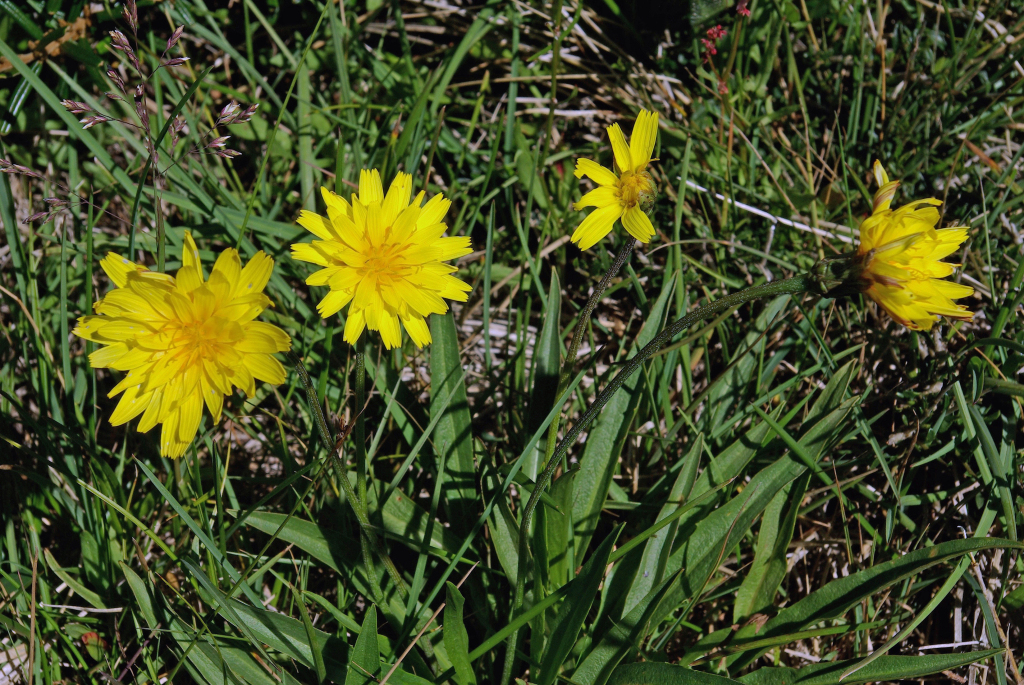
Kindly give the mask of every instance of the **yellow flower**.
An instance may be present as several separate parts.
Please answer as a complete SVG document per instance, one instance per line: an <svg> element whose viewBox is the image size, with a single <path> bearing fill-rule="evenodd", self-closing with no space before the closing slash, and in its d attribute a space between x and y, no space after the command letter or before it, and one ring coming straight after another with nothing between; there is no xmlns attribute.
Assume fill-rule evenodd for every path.
<svg viewBox="0 0 1024 685"><path fill-rule="evenodd" d="M953 301L971 295L974 288L942 279L951 275L958 265L940 261L958 250L968 237L968 227L955 227L935 230L940 218L937 208L942 202L933 198L914 201L895 210L889 208L900 181L891 181L879 161L874 163L874 174L879 187L874 197L873 214L860 225L860 242L858 253L863 261L862 279L869 297L885 309L894 320L914 330L929 330L940 315L958 319L970 319L974 314Z"/></svg>
<svg viewBox="0 0 1024 685"><path fill-rule="evenodd" d="M320 239L292 245L292 258L325 267L305 279L308 285L327 285L331 290L316 307L324 319L350 303L343 339L354 345L365 327L378 331L388 350L402 344L400 321L418 348L431 342L431 334L425 319L431 314L445 314L449 308L443 298L464 302L471 287L451 274L458 269L443 262L469 254L472 250L469 237L442 237L448 226L442 220L452 203L439 194L423 205L424 193L420 192L411 202L412 177L398 172L385 197L378 170L361 170L358 194L353 194L351 203L325 188L321 189L329 217L302 210L297 222Z"/></svg>
<svg viewBox="0 0 1024 685"><path fill-rule="evenodd" d="M181 456L198 432L204 400L215 422L220 418L224 398L236 386L252 397L256 379L277 385L285 381L285 369L271 354L289 350L292 342L286 333L272 324L253 320L272 303L263 292L273 270L273 259L259 251L243 269L236 249L225 249L218 257L208 280L204 278L197 247L190 234L186 231L181 266L176 276L154 272L110 252L100 264L116 287L95 304L96 315L79 318L74 334L104 346L90 355L91 366L128 372L108 396L124 392L109 421L119 426L142 414L138 432L146 432L161 423L160 454L174 458Z"/></svg>
<svg viewBox="0 0 1024 685"><path fill-rule="evenodd" d="M640 110L628 146L618 123L607 128L613 151L616 171L609 170L591 159L577 159L574 173L577 178L588 177L599 186L586 194L573 206L576 211L586 207L596 207L576 229L570 240L583 249L589 249L610 232L616 220L620 219L627 232L642 243L647 243L656 233L646 213L652 206L658 189L646 167L650 163L658 131L658 114Z"/></svg>

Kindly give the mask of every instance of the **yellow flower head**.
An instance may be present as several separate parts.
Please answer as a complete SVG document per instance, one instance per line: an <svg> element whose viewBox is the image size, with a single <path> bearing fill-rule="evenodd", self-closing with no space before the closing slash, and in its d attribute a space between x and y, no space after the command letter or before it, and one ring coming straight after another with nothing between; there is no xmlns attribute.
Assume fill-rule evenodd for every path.
<svg viewBox="0 0 1024 685"><path fill-rule="evenodd" d="M399 172L385 195L378 170L361 170L358 194L352 194L351 203L323 187L322 195L327 207L328 218L303 210L297 222L320 239L292 245L292 258L325 267L305 279L308 285L327 285L331 291L318 303L317 310L325 319L350 303L343 339L354 345L365 327L378 331L388 350L402 344L400 321L418 348L431 342L431 334L425 319L431 314L444 314L449 309L445 299L465 302L472 287L452 275L458 268L443 262L469 254L472 250L469 237L442 237L448 226L442 220L452 203L439 193L423 205L424 192L412 197L412 177Z"/></svg>
<svg viewBox="0 0 1024 685"><path fill-rule="evenodd" d="M968 227L935 228L940 218L937 208L942 202L933 198L914 201L895 210L889 208L900 181L891 181L879 161L874 163L874 174L879 187L874 197L873 214L860 225L860 242L858 253L864 261L861 277L869 297L885 309L894 320L914 330L929 330L940 315L958 319L970 319L973 315L965 306L955 304L954 300L969 296L974 292L972 287L941 279L952 274L958 265L940 261L958 250L968 237Z"/></svg>
<svg viewBox="0 0 1024 685"><path fill-rule="evenodd" d="M615 171L610 170L589 159L577 159L574 173L577 178L588 177L599 186L586 194L573 206L576 211L586 207L596 207L576 229L570 239L582 249L590 248L610 232L616 220L620 219L627 232L642 243L647 243L656 233L646 213L652 207L658 189L646 167L650 163L658 131L658 114L640 110L628 146L618 123L607 128L614 155Z"/></svg>
<svg viewBox="0 0 1024 685"><path fill-rule="evenodd" d="M272 304L263 291L273 270L273 259L259 251L243 269L236 249L225 249L218 257L209 278L205 279L195 242L186 231L181 266L176 276L154 272L110 252L100 264L116 287L95 304L96 315L79 318L74 334L104 346L90 355L91 366L128 372L107 396L124 392L110 419L112 425L121 425L143 413L137 431L146 432L161 422L160 454L174 458L181 456L198 432L204 400L215 422L220 418L224 398L236 386L252 397L256 379L278 385L285 381L285 370L272 354L289 350L292 342L286 333L272 324L253 320Z"/></svg>

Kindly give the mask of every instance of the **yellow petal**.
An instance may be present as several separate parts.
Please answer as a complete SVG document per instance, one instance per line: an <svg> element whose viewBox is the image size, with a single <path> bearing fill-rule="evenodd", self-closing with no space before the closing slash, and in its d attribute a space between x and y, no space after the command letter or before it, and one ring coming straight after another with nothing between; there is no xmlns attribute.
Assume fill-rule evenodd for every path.
<svg viewBox="0 0 1024 685"><path fill-rule="evenodd" d="M183 266L177 273L175 277L175 283L178 293L185 294L189 293L203 284L202 274L196 266Z"/></svg>
<svg viewBox="0 0 1024 685"><path fill-rule="evenodd" d="M391 226L402 210L409 205L412 188L412 176L399 171L390 186L382 204L384 225Z"/></svg>
<svg viewBox="0 0 1024 685"><path fill-rule="evenodd" d="M128 274L140 271L145 271L146 267L140 266L129 260L113 253L109 251L100 264L101 267L115 285L119 287L125 287L128 279Z"/></svg>
<svg viewBox="0 0 1024 685"><path fill-rule="evenodd" d="M162 455L171 458L177 458L182 457L189 443L181 441L178 436L178 426L180 422L180 410L169 411L164 419L161 432L160 451Z"/></svg>
<svg viewBox="0 0 1024 685"><path fill-rule="evenodd" d="M400 213L392 225L392 240L397 243L403 242L409 238L416 229L422 212L420 208L416 206L409 206Z"/></svg>
<svg viewBox="0 0 1024 685"><path fill-rule="evenodd" d="M350 204L343 198L332 191L325 187L321 187L321 194L323 199L329 210L332 209L343 214L349 214L351 210Z"/></svg>
<svg viewBox="0 0 1024 685"><path fill-rule="evenodd" d="M152 392L141 394L139 385L137 385L126 389L110 418L111 425L116 426L124 424L142 413L146 410L152 397Z"/></svg>
<svg viewBox="0 0 1024 685"><path fill-rule="evenodd" d="M467 236L442 237L436 242L436 246L440 248L440 255L438 259L445 261L458 258L472 253L471 239Z"/></svg>
<svg viewBox="0 0 1024 685"><path fill-rule="evenodd" d="M178 428L178 436L180 441L186 443L191 443L197 434L202 415L203 400L201 394L197 392L193 392L186 396L182 401L180 405L180 418Z"/></svg>
<svg viewBox="0 0 1024 685"><path fill-rule="evenodd" d="M421 349L432 341L429 327L424 318L413 316L401 320L411 339L416 346Z"/></svg>
<svg viewBox="0 0 1024 685"><path fill-rule="evenodd" d="M379 330L382 341L388 350L401 346L401 328L399 324L399 319L397 315L385 312L381 317L379 323Z"/></svg>
<svg viewBox="0 0 1024 685"><path fill-rule="evenodd" d="M201 389L205 403L213 419L214 423L218 423L221 417L223 404L224 395L213 384L205 373L201 380Z"/></svg>
<svg viewBox="0 0 1024 685"><path fill-rule="evenodd" d="M266 322L256 321L252 321L243 326L245 333L255 332L273 340L273 349L268 352L282 352L291 349L291 338L285 331L274 325Z"/></svg>
<svg viewBox="0 0 1024 685"><path fill-rule="evenodd" d="M620 173L626 171L633 170L633 165L631 158L630 151L623 134L618 124L613 124L607 128L613 152L616 165Z"/></svg>
<svg viewBox="0 0 1024 685"><path fill-rule="evenodd" d="M152 429L160 420L160 411L162 403L162 389L154 390L148 406L143 415L137 427L137 431L141 433L145 433Z"/></svg>
<svg viewBox="0 0 1024 685"><path fill-rule="evenodd" d="M338 290L332 290L317 304L317 310L323 319L338 312L351 301L354 292L349 290L344 291Z"/></svg>
<svg viewBox="0 0 1024 685"><path fill-rule="evenodd" d="M377 169L368 170L363 168L360 172L359 189L359 200L363 205L367 205L373 202L382 202L384 198L382 184L379 173Z"/></svg>
<svg viewBox="0 0 1024 685"><path fill-rule="evenodd" d="M622 216L623 227L634 237L642 243L648 243L655 234L655 230L647 215L641 210L636 205L625 210Z"/></svg>
<svg viewBox="0 0 1024 685"><path fill-rule="evenodd" d="M301 226L312 233L317 237L324 240L330 240L338 238L333 229L332 223L326 218L313 212L306 210L301 210L296 222Z"/></svg>
<svg viewBox="0 0 1024 685"><path fill-rule="evenodd" d="M244 363L255 378L273 385L278 385L284 383L286 376L285 370L278 360L268 354L246 354L244 357Z"/></svg>
<svg viewBox="0 0 1024 685"><path fill-rule="evenodd" d="M306 278L305 282L307 285L322 286L327 284L334 275L343 270L348 270L343 267L333 266L335 267L328 267L315 272Z"/></svg>
<svg viewBox="0 0 1024 685"><path fill-rule="evenodd" d="M262 292L270 278L273 270L274 260L261 251L254 255L240 272L237 287L233 294L235 298L245 295L250 295Z"/></svg>
<svg viewBox="0 0 1024 685"><path fill-rule="evenodd" d="M344 340L350 344L355 345L366 325L365 317L362 310L350 309L344 331Z"/></svg>
<svg viewBox="0 0 1024 685"><path fill-rule="evenodd" d="M451 201L445 198L443 194L438 194L433 197L422 207L421 212L417 220L417 226L422 227L440 223L448 211L451 205Z"/></svg>
<svg viewBox="0 0 1024 685"><path fill-rule="evenodd" d="M193 239L190 231L185 231L182 252L182 265L186 268L195 268L202 279L202 267L197 246Z"/></svg>
<svg viewBox="0 0 1024 685"><path fill-rule="evenodd" d="M613 205L619 205L620 201L617 188L610 186L599 186L599 187L585 194L578 202L574 203L573 208L578 211L587 207L605 207Z"/></svg>
<svg viewBox="0 0 1024 685"><path fill-rule="evenodd" d="M214 265L211 275L212 280L214 274L219 274L230 287L229 293L233 289L237 283L241 268L240 259L237 251L232 248L227 248L220 253Z"/></svg>
<svg viewBox="0 0 1024 685"><path fill-rule="evenodd" d="M314 244L306 243L296 243L291 246L291 255L293 259L323 266L328 266L330 263L325 253Z"/></svg>
<svg viewBox="0 0 1024 685"><path fill-rule="evenodd" d="M571 237L571 241L578 244L581 250L587 250L607 235L611 230L615 222L621 216L622 208L616 205L595 209L585 218L577 228Z"/></svg>
<svg viewBox="0 0 1024 685"><path fill-rule="evenodd" d="M89 355L90 364L92 368L107 368L116 362L128 353L129 349L127 345L119 342L111 344L96 350ZM76 335L82 336L78 334L76 329Z"/></svg>
<svg viewBox="0 0 1024 685"><path fill-rule="evenodd" d="M630 155L634 171L642 170L650 161L656 141L658 129L658 114L641 109L630 137Z"/></svg>
<svg viewBox="0 0 1024 685"><path fill-rule="evenodd" d="M377 203L373 203L367 207L366 228L366 235L372 246L378 246L382 244L384 240L385 230L387 226L384 222L384 214L381 205Z"/></svg>
<svg viewBox="0 0 1024 685"><path fill-rule="evenodd" d="M602 186L617 186L618 182L618 176L610 170L604 167L592 160L584 158L580 158L576 160L574 174L578 179L585 176Z"/></svg>

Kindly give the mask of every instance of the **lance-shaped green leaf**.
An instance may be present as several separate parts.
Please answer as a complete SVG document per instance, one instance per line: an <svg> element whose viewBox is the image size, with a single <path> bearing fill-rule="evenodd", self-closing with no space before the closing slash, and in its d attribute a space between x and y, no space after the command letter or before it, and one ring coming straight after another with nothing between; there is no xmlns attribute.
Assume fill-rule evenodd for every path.
<svg viewBox="0 0 1024 685"><path fill-rule="evenodd" d="M476 680L469 657L469 642L468 633L465 627L463 613L464 599L458 588L450 582L446 582L446 600L443 621L443 640L446 652L455 670L455 680L458 685L475 685Z"/></svg>
<svg viewBox="0 0 1024 685"><path fill-rule="evenodd" d="M607 682L607 685L736 685L738 681L725 677L662 662L642 662L631 664L622 664L616 668Z"/></svg>
<svg viewBox="0 0 1024 685"><path fill-rule="evenodd" d="M605 685L618 664L631 652L638 650L640 643L649 631L651 625L657 618L665 613L661 608L667 596L679 582L682 573L678 572L667 578L651 592L605 635L603 639L588 652L571 676L571 681L579 685Z"/></svg>
<svg viewBox="0 0 1024 685"><path fill-rule="evenodd" d="M617 461L636 411L640 395L636 390L644 374L638 373L626 380L620 390L614 394L590 429L580 462L580 473L575 480L572 518L575 528L576 545L575 558L582 558L596 529L599 517L609 490ZM662 292L651 308L643 327L637 337L628 356L632 357L655 337L662 328L669 300L675 284L675 279L666 279Z"/></svg>
<svg viewBox="0 0 1024 685"><path fill-rule="evenodd" d="M730 628L718 630L702 638L683 654L681 663L689 663L719 646L728 644L734 648L747 642L794 633L822 621L839 618L863 600L896 584L936 564L958 558L966 554L989 549L1002 548L1024 549L1021 543L999 538L972 538L947 541L934 546L915 550L901 557L832 581L772 617L759 631L752 624L734 631ZM761 649L728 657L731 669L742 669L760 654Z"/></svg>
<svg viewBox="0 0 1024 685"><path fill-rule="evenodd" d="M560 320L561 312L561 292L557 271L552 270L548 302L541 331L534 345L531 376L532 385L524 435L531 436L544 421L557 397L562 345ZM546 452L547 439L543 439L538 442L522 467L522 473L532 481L536 480Z"/></svg>
<svg viewBox="0 0 1024 685"><path fill-rule="evenodd" d="M609 534L584 565L580 573L571 584L568 594L551 626L550 637L542 658L537 681L537 685L551 685L558 675L560 666L572 649L598 592L611 553L622 529L618 527L614 533Z"/></svg>
<svg viewBox="0 0 1024 685"><path fill-rule="evenodd" d="M663 578L671 552L672 545L678 526L677 522L664 528L649 539L645 547L641 561L626 598L623 613L627 613ZM704 443L702 433L698 435L683 461L683 465L670 491L667 503L661 508L656 521L663 521L685 504L693 487Z"/></svg>
<svg viewBox="0 0 1024 685"><path fill-rule="evenodd" d="M355 645L351 651L347 674L345 681L346 685L374 685L380 677L380 656L378 643L376 606L371 605L367 610Z"/></svg>
<svg viewBox="0 0 1024 685"><path fill-rule="evenodd" d="M434 315L430 317L432 341L430 348L431 394L431 413L433 418L443 398L452 397L435 427L433 441L436 448L445 452L445 464L451 484L445 488L445 501L452 532L461 537L467 533L472 521L476 520L474 501L476 497L476 470L474 465L471 420L460 355L459 339L453 315L450 310L446 315Z"/></svg>
<svg viewBox="0 0 1024 685"><path fill-rule="evenodd" d="M908 656L885 656L840 681L841 674L858 660L847 660L825 663L810 664L800 668L780 667L770 667L760 668L738 679L743 685L849 685L868 682L890 682L915 679L959 668L1000 655L1004 651L1000 648L963 653Z"/></svg>
<svg viewBox="0 0 1024 685"><path fill-rule="evenodd" d="M738 623L772 604L775 594L785 575L787 568L787 554L794 531L797 516L809 482L809 474L805 474L786 487L774 497L764 512L755 548L754 560L737 593L733 607L733 621Z"/></svg>

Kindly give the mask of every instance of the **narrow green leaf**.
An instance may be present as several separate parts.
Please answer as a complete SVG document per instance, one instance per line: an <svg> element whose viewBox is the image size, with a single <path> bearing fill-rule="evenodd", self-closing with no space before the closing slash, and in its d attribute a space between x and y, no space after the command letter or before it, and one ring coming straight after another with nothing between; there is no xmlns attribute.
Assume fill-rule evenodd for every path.
<svg viewBox="0 0 1024 685"><path fill-rule="evenodd" d="M608 535L584 565L580 573L575 579L550 628L550 637L541 660L541 664L536 681L538 685L550 685L555 682L561 665L571 651L586 620L605 574L609 557L622 529L621 525L612 534Z"/></svg>
<svg viewBox="0 0 1024 685"><path fill-rule="evenodd" d="M334 570L343 573L352 584L355 590L367 597L371 596L369 581L365 574L358 540L348 537L338 530L325 526L321 526L306 520L293 517L281 528L281 524L288 517L283 514L256 511L250 514L246 519L245 524L271 535L278 533L278 539L284 542L293 544L320 562ZM391 594L388 598L388 606L395 616L405 616L404 606L399 597Z"/></svg>
<svg viewBox="0 0 1024 685"><path fill-rule="evenodd" d="M107 607L100 595L88 589L65 569L61 568L48 548L44 548L43 555L48 567L54 573L72 590L93 607L102 609Z"/></svg>
<svg viewBox="0 0 1024 685"><path fill-rule="evenodd" d="M23 12L10 0L0 0L0 11L7 14L13 19L35 40L40 40L44 37L44 33L30 17Z"/></svg>
<svg viewBox="0 0 1024 685"><path fill-rule="evenodd" d="M158 618L156 602L151 591L151 585L145 581L129 567L127 563L120 561L119 565L132 592L135 597L138 607L149 628L154 628L161 622Z"/></svg>
<svg viewBox="0 0 1024 685"><path fill-rule="evenodd" d="M790 295L784 295L767 302L741 343L737 344L737 350L746 350L739 359L731 360L729 369L721 380L716 380L708 399L709 406L713 408L710 426L711 432L717 427L717 423L723 421L729 416L734 405L741 399L757 368L759 346L765 344L765 340L759 340L785 309L790 300Z"/></svg>
<svg viewBox="0 0 1024 685"><path fill-rule="evenodd" d="M215 603L217 612L230 622L240 629L243 634L266 661L271 661L270 657L263 647L261 642L256 640L254 635L248 630L248 626L242 621L233 604L208 577L200 566L193 560L184 556L180 561L182 565L189 573L190 577L195 579L203 590L205 590Z"/></svg>
<svg viewBox="0 0 1024 685"><path fill-rule="evenodd" d="M529 141L523 136L522 132L517 130L515 138L517 147L515 162L519 185L526 196L531 197L541 210L547 210L549 205L544 186L544 181L537 167L533 147Z"/></svg>
<svg viewBox="0 0 1024 685"><path fill-rule="evenodd" d="M967 583L971 588L984 615L986 635L990 645L996 648L1006 647L1002 643L998 624L999 620L995 614L987 593L987 589L982 588L972 574L967 573L964 577ZM1006 659L996 659L994 663L998 685L1006 685L1008 681L1006 675Z"/></svg>
<svg viewBox="0 0 1024 685"><path fill-rule="evenodd" d="M769 667L760 668L737 679L746 685L841 685L871 682L890 682L904 680L913 680L959 668L1000 655L1005 650L998 649L949 654L926 654L911 656L886 656L841 681L841 674L858 660L849 660L826 663L809 664L800 668L780 667L773 668Z"/></svg>
<svg viewBox="0 0 1024 685"><path fill-rule="evenodd" d="M436 114L445 98L445 92L466 56L475 44L495 25L492 21L495 11L490 2L474 13L476 18L465 32L461 41L452 54L436 87L430 109L432 115ZM429 85L424 90L424 94L429 93Z"/></svg>
<svg viewBox="0 0 1024 685"><path fill-rule="evenodd" d="M488 528L492 537L495 552L510 584L515 588L518 571L518 549L519 543L518 524L511 511L506 497L502 496L498 498L495 509L487 521Z"/></svg>
<svg viewBox="0 0 1024 685"><path fill-rule="evenodd" d="M526 423L526 434L531 435L544 420L556 398L560 369L560 361L562 345L560 320L561 312L561 290L557 272L552 268L547 310L544 313L544 322L534 347L532 370L532 385ZM522 472L531 480L536 480L542 462L546 453L547 441L543 438L537 445L532 454L522 468Z"/></svg>
<svg viewBox="0 0 1024 685"><path fill-rule="evenodd" d="M649 539L624 604L623 613L626 614L658 583L663 579L678 526L677 522L664 528ZM692 490L704 444L703 434L698 434L685 458L670 492L667 503L661 508L656 521L662 521L670 516L686 503Z"/></svg>
<svg viewBox="0 0 1024 685"><path fill-rule="evenodd" d="M432 79L420 94L415 103L408 117L405 121L404 127L395 145L395 159L402 159L410 145L417 129L417 125L423 117L429 96L429 87L432 81ZM431 317L431 324L438 315L437 315ZM437 114L435 109L431 114Z"/></svg>
<svg viewBox="0 0 1024 685"><path fill-rule="evenodd" d="M851 360L839 369L835 371L822 392L816 399L807 415L803 420L804 424L808 424L836 409L843 401L850 383L857 371L857 365L856 360Z"/></svg>
<svg viewBox="0 0 1024 685"><path fill-rule="evenodd" d="M553 481L549 490L551 499L555 507L541 506L536 513L536 538L544 548L543 556L547 566L541 570L545 586L551 591L569 582L575 569L570 566L571 552L573 539L571 525L572 498L574 481L579 472L577 468L572 468Z"/></svg>
<svg viewBox="0 0 1024 685"><path fill-rule="evenodd" d="M360 633L351 652L346 680L346 685L373 685L378 680L380 673L380 656L378 643L376 606L370 605L365 614Z"/></svg>
<svg viewBox="0 0 1024 685"><path fill-rule="evenodd" d="M476 680L469 657L469 642L468 633L464 625L463 614L464 599L460 591L453 583L446 582L446 601L443 620L443 640L446 652L455 670L455 680L458 685L474 685Z"/></svg>
<svg viewBox="0 0 1024 685"><path fill-rule="evenodd" d="M431 393L431 413L433 417L441 400L453 394L434 431L434 443L437 449L444 451L450 485L445 489L448 518L453 533L460 537L468 533L470 522L475 519L476 473L474 462L471 419L463 375L458 335L453 314L450 310L446 315L434 315L429 318L433 342L430 347Z"/></svg>
<svg viewBox="0 0 1024 685"><path fill-rule="evenodd" d="M626 664L618 666L607 681L607 685L727 685L731 684L735 685L738 681L721 676L693 670L680 666L659 662L641 662L643 663Z"/></svg>
<svg viewBox="0 0 1024 685"><path fill-rule="evenodd" d="M582 659L571 677L572 682L581 685L605 685L614 670L627 654L638 650L640 644L656 617L665 613L661 607L667 596L679 582L683 572L677 572L665 580L650 593L628 614L612 628L600 642Z"/></svg>
<svg viewBox="0 0 1024 685"><path fill-rule="evenodd" d="M733 622L739 623L771 605L787 570L787 556L801 502L809 482L809 474L805 474L778 492L765 510L756 543L754 560L737 593L733 608Z"/></svg>
<svg viewBox="0 0 1024 685"><path fill-rule="evenodd" d="M293 586L291 588L295 602L299 609L303 627L306 633L307 643L309 645L312 656L318 683L323 683L326 677L326 672L323 654L319 646L316 631L313 626L301 592Z"/></svg>
<svg viewBox="0 0 1024 685"><path fill-rule="evenodd" d="M618 458L637 409L640 396L636 389L644 374L638 373L629 378L612 397L590 429L580 462L580 474L575 479L572 517L575 528L575 558L582 559L594 533L611 484ZM662 330L668 304L675 284L675 278L667 279L657 300L651 308L642 328L633 344L629 357L633 357Z"/></svg>
<svg viewBox="0 0 1024 685"><path fill-rule="evenodd" d="M985 456L995 480L995 486L1002 508L1008 537L1017 540L1016 516L1011 489L1011 478L1010 463L1002 459L983 416L975 405L969 405L969 410Z"/></svg>
<svg viewBox="0 0 1024 685"><path fill-rule="evenodd" d="M149 467L143 461L136 459L135 464L143 472L163 498L179 516L184 523L207 549L214 559L226 572L233 583L239 581L240 575L220 549L209 537L204 529L198 525L185 508L166 488ZM240 588L253 604L261 604L259 597L247 583L241 583Z"/></svg>
<svg viewBox="0 0 1024 685"><path fill-rule="evenodd" d="M969 557L965 556L923 609L895 635L865 658L854 662L842 673L841 680L861 670L884 655L892 648L907 638L934 610L949 594L972 562Z"/></svg>
<svg viewBox="0 0 1024 685"><path fill-rule="evenodd" d="M969 553L998 548L1024 549L1024 544L1002 538L970 538L950 540L933 546L912 551L898 558L832 581L790 606L785 608L767 622L759 632L754 626L746 626L737 631L727 628L714 632L698 641L683 657L684 662L689 654L701 655L730 638L734 643L793 633L825 620L838 619L853 607L872 595L882 591L936 564L958 558ZM760 652L754 652L730 657L730 668L742 668L751 662Z"/></svg>

